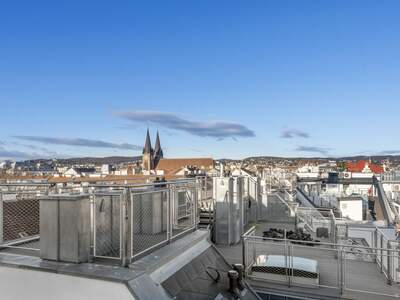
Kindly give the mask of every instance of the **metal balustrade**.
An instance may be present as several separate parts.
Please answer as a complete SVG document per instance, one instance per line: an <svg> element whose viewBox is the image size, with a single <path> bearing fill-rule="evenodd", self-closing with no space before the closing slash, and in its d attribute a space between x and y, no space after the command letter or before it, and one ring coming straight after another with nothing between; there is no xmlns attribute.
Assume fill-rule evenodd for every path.
<svg viewBox="0 0 400 300"><path fill-rule="evenodd" d="M198 207L210 199L205 199L208 190L209 180L202 178L182 180L165 182L128 185L100 185L84 186L90 205L91 243L91 256L95 259L108 259L120 261L124 265L185 234L196 229L199 220L198 213ZM8 184L0 186L0 250L5 251L6 249L21 250L23 254L39 256L40 246L40 197L67 192L56 187L52 187L43 184L35 186L34 184Z"/></svg>
<svg viewBox="0 0 400 300"><path fill-rule="evenodd" d="M400 298L400 287L394 282L398 282L398 268L400 248L397 242L385 240L384 236L379 229L372 231L371 241L378 246L365 246L358 244L311 242L285 239L269 238L256 236L254 227L242 236L243 248L243 264L245 268L245 275L256 288L258 282L267 282L271 284L283 284L289 287L307 288L307 293L324 296L344 296L350 293L362 293L395 298ZM299 260L303 265L307 262L315 262L317 272L311 272L305 268L299 268ZM280 258L281 264L269 265L270 264L260 265L260 260L267 260L269 256L271 260Z"/></svg>

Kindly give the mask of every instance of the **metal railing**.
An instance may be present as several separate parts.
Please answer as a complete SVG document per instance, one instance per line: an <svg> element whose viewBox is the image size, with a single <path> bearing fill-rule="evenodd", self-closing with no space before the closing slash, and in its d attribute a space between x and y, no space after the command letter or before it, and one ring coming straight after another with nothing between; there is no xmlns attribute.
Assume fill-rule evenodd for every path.
<svg viewBox="0 0 400 300"><path fill-rule="evenodd" d="M378 260L386 261L389 268L394 269L396 259L398 260L400 250L396 248L380 248L355 245L339 244L268 238L255 236L252 228L242 237L243 247L243 264L245 268L245 276L250 280L254 287L263 282L267 282L271 284L283 284L289 287L307 288L307 293L319 296L349 296L349 293L363 293L396 298L400 298L400 287L391 283L395 281L391 276L380 272Z"/></svg>
<svg viewBox="0 0 400 300"><path fill-rule="evenodd" d="M199 180L180 180L180 181L143 184L110 186L106 185L97 185L92 187L94 198L93 212L94 220L93 230L95 234L93 251L94 257L116 259L121 260L124 265L139 258L195 229L198 221L197 210L202 193L202 186Z"/></svg>
<svg viewBox="0 0 400 300"><path fill-rule="evenodd" d="M358 226L355 224L337 224L337 230L342 235L337 237L337 241L349 241L356 244L358 240L366 246L375 249L375 260L381 273L383 273L389 282L390 281L400 283L400 275L399 270L400 264L400 260L398 256L394 256L388 262L387 256L390 251L400 249L400 242L389 237L382 228L371 226ZM391 231L395 229L387 229Z"/></svg>
<svg viewBox="0 0 400 300"><path fill-rule="evenodd" d="M331 237L333 233L334 222L334 216L332 211L330 210L304 207L298 207L296 211L297 225L300 221L308 228L305 228L309 230L313 233L318 233L318 231L321 228L325 229L327 234L326 238Z"/></svg>
<svg viewBox="0 0 400 300"><path fill-rule="evenodd" d="M85 186L90 204L90 213L91 257L96 258L118 260L124 265L197 228L198 220L198 207L206 195L204 185L208 180L192 179L127 185L97 185ZM38 255L40 250L40 197L60 193L60 190L48 185L39 185L36 190L34 184L14 184L12 185L0 185L0 250L9 248L23 250L33 250L37 252L32 255Z"/></svg>

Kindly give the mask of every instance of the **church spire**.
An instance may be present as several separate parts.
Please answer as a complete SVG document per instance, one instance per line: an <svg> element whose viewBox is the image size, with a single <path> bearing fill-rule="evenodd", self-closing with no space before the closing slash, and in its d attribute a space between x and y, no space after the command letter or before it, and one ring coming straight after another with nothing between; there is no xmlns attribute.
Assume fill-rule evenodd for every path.
<svg viewBox="0 0 400 300"><path fill-rule="evenodd" d="M159 161L163 158L163 152L161 146L159 135L159 132L157 131L156 141L155 145L154 154L154 164L155 168L157 166Z"/></svg>
<svg viewBox="0 0 400 300"><path fill-rule="evenodd" d="M147 132L145 144L143 150L143 154L151 154L153 152L152 149L151 142L150 138L149 129L147 129Z"/></svg>
<svg viewBox="0 0 400 300"><path fill-rule="evenodd" d="M163 153L160 142L159 134L158 130L157 133L155 147L154 151L156 156L161 156L161 158L163 157Z"/></svg>

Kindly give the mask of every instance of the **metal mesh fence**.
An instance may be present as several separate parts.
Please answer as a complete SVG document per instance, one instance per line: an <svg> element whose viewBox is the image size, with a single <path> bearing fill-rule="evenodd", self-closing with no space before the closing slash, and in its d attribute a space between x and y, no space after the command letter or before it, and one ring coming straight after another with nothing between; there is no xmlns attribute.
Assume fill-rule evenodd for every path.
<svg viewBox="0 0 400 300"><path fill-rule="evenodd" d="M267 209L265 210L265 214L263 218L271 222L278 222L295 223L295 218L289 205L285 201L279 194L270 194L272 195L268 195L267 204Z"/></svg>
<svg viewBox="0 0 400 300"><path fill-rule="evenodd" d="M194 228L196 219L195 210L195 206L197 202L197 195L194 188L189 187L174 189L171 191L173 196L171 200L172 204L172 232L171 230L172 238L190 229Z"/></svg>
<svg viewBox="0 0 400 300"><path fill-rule="evenodd" d="M400 289L397 284L392 284L396 276L394 272L395 268L395 261L399 256L399 252L388 249L377 251L376 249L360 248L347 248L349 247L343 249L343 256L346 258L343 260L344 288L349 291L363 292L376 295L376 297L385 296L392 298L400 298ZM377 266L377 261L383 261L384 263L380 264Z"/></svg>
<svg viewBox="0 0 400 300"><path fill-rule="evenodd" d="M299 207L296 212L296 215L299 222L304 222L309 229L313 232L317 233L318 228L324 228L324 230L320 230L326 232L324 237L329 238L332 231L332 224L333 220L329 217L324 216L325 211L320 211L314 208L309 208Z"/></svg>
<svg viewBox="0 0 400 300"><path fill-rule="evenodd" d="M347 227L346 223L342 222L338 223L338 221L335 221L336 225L335 223L335 242L338 243L338 241L345 239L347 239Z"/></svg>
<svg viewBox="0 0 400 300"><path fill-rule="evenodd" d="M247 277L253 280L284 284L288 286L314 288L318 289L316 294L327 296L337 295L355 292L376 295L377 299L381 297L400 298L400 287L395 282L398 275L398 263L400 251L396 242L386 248L376 248L357 245L350 245L323 243L316 243L308 245L293 241L280 239L269 239L245 234L243 258Z"/></svg>
<svg viewBox="0 0 400 300"><path fill-rule="evenodd" d="M197 223L197 209L200 185L192 183L180 183L164 188L159 188L139 190L135 190L131 192L130 201L130 219L131 235L130 248L131 258L135 259L163 245L195 228Z"/></svg>
<svg viewBox="0 0 400 300"><path fill-rule="evenodd" d="M121 238L122 230L121 232L122 212L121 205L123 194L119 193L106 193L102 194L93 194L94 199L92 209L94 228L94 257L117 258L121 258Z"/></svg>
<svg viewBox="0 0 400 300"><path fill-rule="evenodd" d="M85 191L89 192L90 212L86 218L90 218L91 230L90 229L92 254L96 258L109 258L127 261L126 257L135 259L172 240L196 228L198 221L197 208L209 193L211 188L210 181L206 178L203 184L194 180L171 182L161 184L125 185L104 185L85 187ZM45 195L58 194L62 192L72 193L76 190L57 190L49 194L49 187L45 185L39 186L35 189L35 185L5 186L0 185L0 244L3 252L5 248L22 248L26 250L40 250L40 198Z"/></svg>
<svg viewBox="0 0 400 300"><path fill-rule="evenodd" d="M210 177L199 177L200 188L198 190L198 194L199 206L198 204L199 212L199 223L204 227L212 224L213 220L214 205L213 198L213 179Z"/></svg>
<svg viewBox="0 0 400 300"><path fill-rule="evenodd" d="M33 236L39 234L39 201L37 195L27 194L16 194L16 199L3 201L3 241L9 241Z"/></svg>
<svg viewBox="0 0 400 300"><path fill-rule="evenodd" d="M384 258L388 255L388 250L389 241L385 235L380 230L376 230L376 239L375 243L377 248L378 248L376 252L376 261L379 266L381 271L387 276L389 271L388 260Z"/></svg>
<svg viewBox="0 0 400 300"><path fill-rule="evenodd" d="M0 193L0 244L4 247L9 247L18 246L18 248L39 249L39 245L37 241L39 239L40 227L40 204L39 200L40 194L32 191L19 191L17 192L4 192Z"/></svg>
<svg viewBox="0 0 400 300"><path fill-rule="evenodd" d="M282 242L268 242L256 239L251 239L246 241L246 258L247 266L245 266L247 271L247 276L253 279L260 280L264 280L281 283L287 282L288 278L289 263L288 256L285 256L286 250L285 244ZM277 257L283 255L283 261L274 263L269 261L271 258L276 259Z"/></svg>
<svg viewBox="0 0 400 300"><path fill-rule="evenodd" d="M163 189L156 191L150 191L137 193L132 193L131 198L131 233L131 257L134 258L154 248L159 245L168 241L169 235L169 228L170 192L168 189Z"/></svg>
<svg viewBox="0 0 400 300"><path fill-rule="evenodd" d="M291 266L293 272L291 275L291 284L295 285L316 287L320 287L330 289L339 289L340 287L339 273L340 269L337 250L328 245L317 246L319 245L310 246L299 244L293 245L292 243L289 247Z"/></svg>

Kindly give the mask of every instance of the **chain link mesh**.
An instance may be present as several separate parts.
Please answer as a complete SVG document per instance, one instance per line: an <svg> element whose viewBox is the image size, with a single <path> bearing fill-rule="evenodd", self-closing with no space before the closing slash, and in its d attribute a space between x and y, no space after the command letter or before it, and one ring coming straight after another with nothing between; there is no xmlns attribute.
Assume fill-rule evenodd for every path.
<svg viewBox="0 0 400 300"><path fill-rule="evenodd" d="M286 285L313 288L318 288L318 294L330 296L335 292L339 294L343 290L367 293L372 294L398 297L400 290L397 285L387 286L388 282L396 282L399 252L396 246L392 245L385 249L379 249L353 244L346 245L342 244L317 244L313 246L308 245L294 244L289 241L266 239L247 235L244 240L245 256L245 269L248 277L257 280L276 282L280 282ZM374 278L374 284L365 279L367 275Z"/></svg>
<svg viewBox="0 0 400 300"><path fill-rule="evenodd" d="M159 191L138 193L132 194L131 209L131 225L132 229L131 244L131 251L133 257L161 243L168 241L169 195L169 191L166 190Z"/></svg>
<svg viewBox="0 0 400 300"><path fill-rule="evenodd" d="M121 200L122 195L118 194L112 195L100 195L94 195L94 213L95 235L95 248L94 246L95 256L102 257L120 258L121 226Z"/></svg>
<svg viewBox="0 0 400 300"><path fill-rule="evenodd" d="M193 181L172 183L161 188L148 186L116 188L111 187L87 189L91 196L91 206L90 213L87 217L91 219L92 229L93 253L94 257L122 259L124 254L122 245L125 234L122 228L126 228L127 252L133 258L148 252L195 227L197 222L196 211L197 203L203 196L200 185ZM21 246L33 249L40 249L40 197L49 192L48 187L23 187L8 187L1 189L0 208L2 227L0 234L0 244L12 242L11 246ZM33 238L36 244L32 247Z"/></svg>
<svg viewBox="0 0 400 300"><path fill-rule="evenodd" d="M196 202L197 203L195 190L192 188L185 188L181 189L173 190L174 196L172 200L173 202L173 221L172 236L175 236L193 227L194 226L195 216L194 206Z"/></svg>
<svg viewBox="0 0 400 300"><path fill-rule="evenodd" d="M24 238L32 237L38 235L40 231L40 215L39 211L40 207L39 196L35 193L2 193L2 210L3 232L3 242L8 242Z"/></svg>

